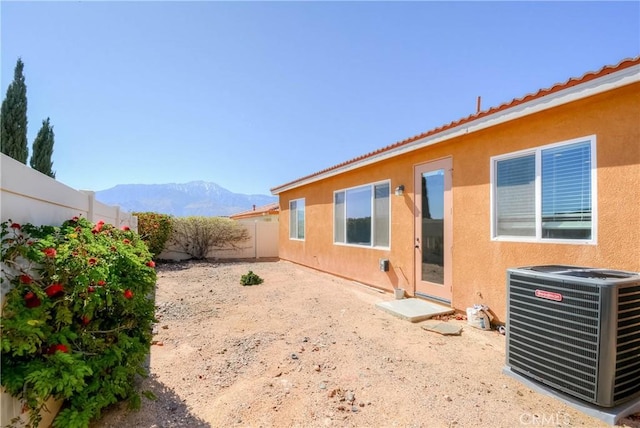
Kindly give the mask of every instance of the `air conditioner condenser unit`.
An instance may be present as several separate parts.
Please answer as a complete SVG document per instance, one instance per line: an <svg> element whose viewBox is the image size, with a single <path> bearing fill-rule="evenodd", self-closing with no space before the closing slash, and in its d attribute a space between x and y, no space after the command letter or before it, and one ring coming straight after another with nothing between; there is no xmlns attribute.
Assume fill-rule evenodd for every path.
<svg viewBox="0 0 640 428"><path fill-rule="evenodd" d="M632 272L570 266L553 265L507 269L507 338L506 365L512 371L549 387L598 406L607 407L616 406L640 395L640 275Z"/></svg>

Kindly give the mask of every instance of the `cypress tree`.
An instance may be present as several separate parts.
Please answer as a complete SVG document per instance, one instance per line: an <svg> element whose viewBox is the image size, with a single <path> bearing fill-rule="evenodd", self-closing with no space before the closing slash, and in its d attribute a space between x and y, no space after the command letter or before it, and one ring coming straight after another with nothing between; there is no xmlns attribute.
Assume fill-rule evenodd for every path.
<svg viewBox="0 0 640 428"><path fill-rule="evenodd" d="M24 64L19 57L14 72L14 79L7 89L6 96L2 103L0 114L0 150L9 156L25 164L27 163L28 153L27 130L27 92L23 70Z"/></svg>
<svg viewBox="0 0 640 428"><path fill-rule="evenodd" d="M30 160L30 164L32 168L50 177L55 178L55 172L52 171L52 159L54 140L54 133L48 117L47 119L42 121L42 126L37 135L33 143L32 155Z"/></svg>

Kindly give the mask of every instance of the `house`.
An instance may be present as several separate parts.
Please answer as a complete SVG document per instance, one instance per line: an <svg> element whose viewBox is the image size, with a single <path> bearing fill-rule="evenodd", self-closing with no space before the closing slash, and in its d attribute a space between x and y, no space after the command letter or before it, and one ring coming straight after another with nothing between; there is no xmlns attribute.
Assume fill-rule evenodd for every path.
<svg viewBox="0 0 640 428"><path fill-rule="evenodd" d="M229 216L229 218L235 220L244 222L249 221L278 221L279 213L279 202L269 204L259 207L253 205L252 209L234 214Z"/></svg>
<svg viewBox="0 0 640 428"><path fill-rule="evenodd" d="M437 300L460 310L478 303L490 306L500 322L506 320L506 270L511 267L556 264L600 267L640 272L640 57L636 57L511 101L271 189L279 198L281 213L278 257L388 291L403 287L408 295Z"/></svg>

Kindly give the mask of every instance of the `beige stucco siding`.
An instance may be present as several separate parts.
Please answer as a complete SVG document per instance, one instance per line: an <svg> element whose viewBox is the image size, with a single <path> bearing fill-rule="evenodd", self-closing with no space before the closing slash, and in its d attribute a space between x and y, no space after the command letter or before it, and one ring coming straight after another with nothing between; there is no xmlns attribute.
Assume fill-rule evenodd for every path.
<svg viewBox="0 0 640 428"><path fill-rule="evenodd" d="M453 161L453 306L461 310L475 303L489 304L500 320L504 320L506 313L506 269L510 267L545 264L568 264L640 271L640 84L636 83L604 93L557 107L363 167L280 193L280 257L298 263L391 291L393 287L403 287L412 295L414 288L414 208L413 169L416 164L450 156ZM491 157L592 135L596 136L597 194L597 244L572 244L508 242L491 240L490 171ZM404 196L391 195L391 244L389 250L334 245L333 240L333 191L383 180L390 180L392 190L401 183L406 187ZM306 209L305 241L289 240L289 200L305 197ZM379 258L390 258L391 266L389 273L378 271Z"/></svg>

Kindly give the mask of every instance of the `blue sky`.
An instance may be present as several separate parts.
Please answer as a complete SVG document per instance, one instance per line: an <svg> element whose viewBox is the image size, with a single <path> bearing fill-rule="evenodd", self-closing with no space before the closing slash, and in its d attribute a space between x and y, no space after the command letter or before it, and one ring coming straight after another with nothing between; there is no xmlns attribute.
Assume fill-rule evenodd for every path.
<svg viewBox="0 0 640 428"><path fill-rule="evenodd" d="M474 113L478 95L485 109L640 54L640 2L127 2L4 2L0 2L1 46L1 90L4 99L18 56L24 61L27 87L30 148L43 119L50 117L56 133L53 160L58 180L77 189L103 190L123 183L180 183L197 180L212 181L236 193L269 194L269 189Z"/></svg>

